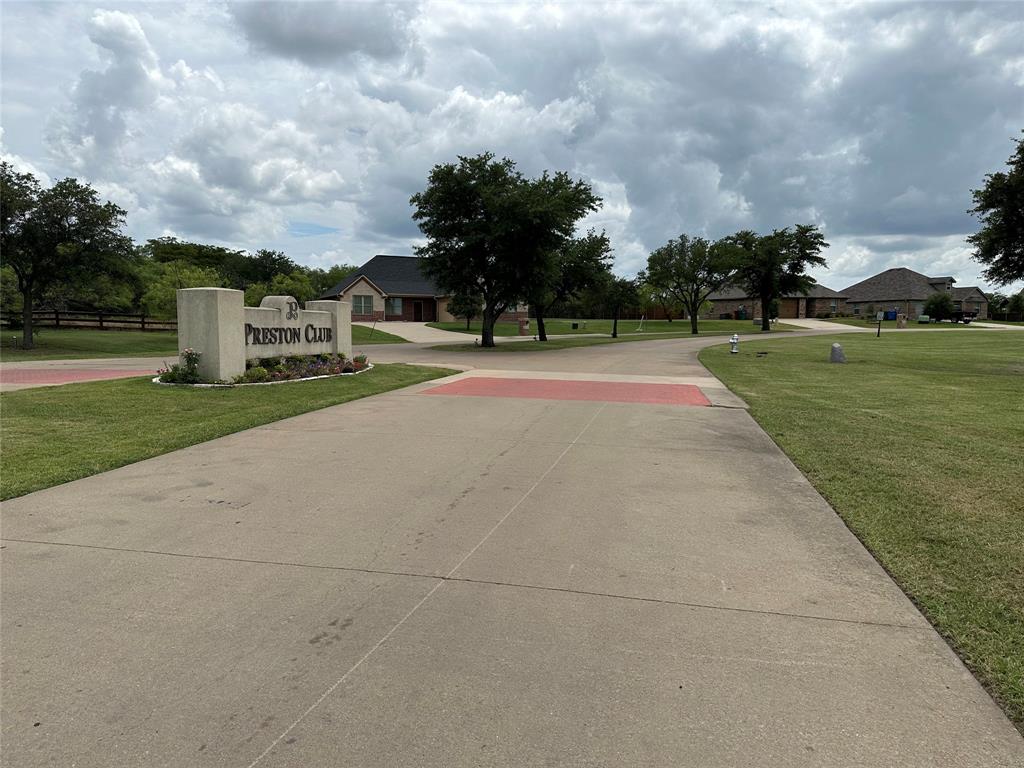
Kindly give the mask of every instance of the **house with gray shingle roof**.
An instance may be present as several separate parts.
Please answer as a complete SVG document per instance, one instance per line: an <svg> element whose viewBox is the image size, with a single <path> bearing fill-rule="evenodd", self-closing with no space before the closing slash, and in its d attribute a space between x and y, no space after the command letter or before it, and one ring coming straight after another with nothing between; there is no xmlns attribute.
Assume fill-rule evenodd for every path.
<svg viewBox="0 0 1024 768"><path fill-rule="evenodd" d="M980 319L987 318L987 299L978 287L953 288L954 278L950 276L930 277L907 268L892 268L851 286L842 291L847 297L847 305L854 315L870 316L880 311L894 311L905 314L910 319L915 319L922 314L925 301L938 292L949 292L957 310L977 312Z"/></svg>
<svg viewBox="0 0 1024 768"><path fill-rule="evenodd" d="M834 316L845 312L845 295L815 282L806 295L798 293L781 297L778 302L778 318L807 318ZM747 290L735 284L728 284L720 290L709 295L710 308L704 316L710 318L721 318L727 316L734 318L747 318L760 317L760 298L749 296Z"/></svg>
<svg viewBox="0 0 1024 768"><path fill-rule="evenodd" d="M403 321L416 322L453 321L457 319L448 312L449 296L421 271L421 258L415 257L380 254L375 256L356 271L346 277L318 298L322 300L342 300L351 302L353 321ZM527 306L521 306L500 316L499 321L514 321L527 318Z"/></svg>

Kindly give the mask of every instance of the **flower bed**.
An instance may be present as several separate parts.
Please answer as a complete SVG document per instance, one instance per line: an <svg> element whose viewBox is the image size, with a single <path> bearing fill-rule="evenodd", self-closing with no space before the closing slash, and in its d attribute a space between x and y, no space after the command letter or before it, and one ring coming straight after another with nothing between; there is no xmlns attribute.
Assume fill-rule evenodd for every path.
<svg viewBox="0 0 1024 768"><path fill-rule="evenodd" d="M181 364L174 364L158 371L158 376L152 381L163 384L198 386L228 386L282 383L292 381L300 381L344 375L353 375L372 368L365 355L358 355L351 359L341 355L321 355L255 359L248 361L246 371L229 382L224 381L210 382L201 380L198 373L198 363L200 354L190 349L182 351Z"/></svg>

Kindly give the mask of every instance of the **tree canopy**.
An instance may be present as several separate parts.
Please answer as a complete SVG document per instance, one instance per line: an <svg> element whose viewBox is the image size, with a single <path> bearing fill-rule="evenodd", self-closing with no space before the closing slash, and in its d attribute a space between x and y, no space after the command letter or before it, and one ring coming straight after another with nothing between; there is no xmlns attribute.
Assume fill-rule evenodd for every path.
<svg viewBox="0 0 1024 768"><path fill-rule="evenodd" d="M724 243L711 243L706 239L683 234L649 254L647 271L641 274L641 280L666 295L671 297L685 309L690 319L692 335L698 334L698 318L701 306L713 292L720 290L734 275L736 270L735 253Z"/></svg>
<svg viewBox="0 0 1024 768"><path fill-rule="evenodd" d="M492 152L470 157L459 156L458 162L436 165L429 174L427 188L411 198L415 220L428 242L415 250L423 259L423 270L443 290L451 294L479 295L483 303L482 345L494 346L493 330L497 317L526 297L532 282L549 269L551 256L573 234L577 222L589 212L597 209L601 201L585 182L572 180L565 172L544 173L537 179L526 179L511 159L496 160Z"/></svg>
<svg viewBox="0 0 1024 768"><path fill-rule="evenodd" d="M955 310L954 301L950 294L944 291L940 291L933 294L926 299L923 306L923 314L924 314L935 320L945 320L951 318Z"/></svg>
<svg viewBox="0 0 1024 768"><path fill-rule="evenodd" d="M604 232L599 234L591 230L584 237L566 239L549 257L531 280L526 296L536 320L539 340L547 341L544 319L551 305L576 298L587 288L597 285L610 272L612 260L611 244Z"/></svg>
<svg viewBox="0 0 1024 768"><path fill-rule="evenodd" d="M786 228L761 236L749 230L741 231L720 241L736 268L736 280L748 291L749 295L761 299L762 331L770 330L770 307L780 297L794 293L808 293L815 281L805 272L810 266L826 266L826 261L819 253L829 245L815 225L798 225L792 229Z"/></svg>
<svg viewBox="0 0 1024 768"><path fill-rule="evenodd" d="M23 305L23 344L27 349L33 346L32 310L39 295L53 286L103 276L117 276L129 273L136 262L137 254L129 237L122 233L126 213L111 202L101 202L95 189L70 177L42 190L33 175L17 173L6 161L0 163L0 246L5 263L15 274Z"/></svg>
<svg viewBox="0 0 1024 768"><path fill-rule="evenodd" d="M1017 149L1007 162L1010 170L986 175L984 187L972 191L974 207L969 210L981 220L981 229L966 239L974 248L973 259L987 266L983 273L986 280L997 285L1005 285L1024 279L1024 140L1016 140Z"/></svg>

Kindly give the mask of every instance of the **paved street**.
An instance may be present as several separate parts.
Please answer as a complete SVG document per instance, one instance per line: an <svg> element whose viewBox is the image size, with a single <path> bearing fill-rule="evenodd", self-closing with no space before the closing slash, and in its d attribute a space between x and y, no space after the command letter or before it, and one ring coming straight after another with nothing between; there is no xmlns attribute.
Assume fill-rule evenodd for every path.
<svg viewBox="0 0 1024 768"><path fill-rule="evenodd" d="M732 394L696 361L697 350L722 338L607 344L555 353L452 353L411 345L375 346L374 359L450 363L473 369L454 377L288 419L7 502L3 511L3 764L28 766L381 766L1021 766L1024 741L963 665Z"/></svg>

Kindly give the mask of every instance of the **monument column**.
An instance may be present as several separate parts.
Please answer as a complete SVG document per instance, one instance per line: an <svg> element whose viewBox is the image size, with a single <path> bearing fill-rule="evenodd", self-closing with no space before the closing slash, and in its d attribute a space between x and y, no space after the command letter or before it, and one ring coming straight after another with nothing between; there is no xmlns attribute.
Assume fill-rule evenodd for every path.
<svg viewBox="0 0 1024 768"><path fill-rule="evenodd" d="M351 303L346 301L323 300L325 301L309 301L305 303L305 310L330 312L332 316L333 350L335 354L342 354L350 360L352 356L351 325Z"/></svg>
<svg viewBox="0 0 1024 768"><path fill-rule="evenodd" d="M177 290L178 340L179 353L188 347L200 353L198 368L201 379L208 381L229 381L245 372L244 295L243 291L221 288L192 288Z"/></svg>

